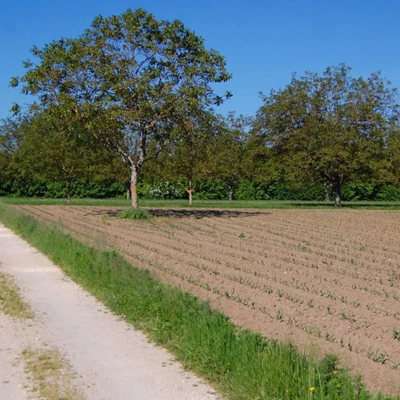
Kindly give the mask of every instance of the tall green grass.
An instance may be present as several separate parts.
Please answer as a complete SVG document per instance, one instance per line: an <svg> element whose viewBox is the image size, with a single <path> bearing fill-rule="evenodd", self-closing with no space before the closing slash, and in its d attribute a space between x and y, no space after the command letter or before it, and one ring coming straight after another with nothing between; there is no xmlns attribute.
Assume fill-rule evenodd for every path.
<svg viewBox="0 0 400 400"><path fill-rule="evenodd" d="M334 207L333 202L317 201L294 201L272 200L236 200L232 201L224 200L194 200L193 205L189 205L188 200L156 200L140 199L140 207L169 207L192 208L217 208L222 209L231 208L238 209L238 208L269 209L339 209ZM105 206L128 207L132 206L130 200L122 199L105 199L75 198L69 203L64 199L29 198L0 197L0 203L11 204L51 205L80 206ZM382 209L389 210L400 210L400 202L368 201L355 201L351 202L343 202L341 209L365 209L378 210Z"/></svg>
<svg viewBox="0 0 400 400"><path fill-rule="evenodd" d="M337 358L331 355L318 362L310 361L292 345L265 339L256 333L238 329L222 314L211 309L208 304L176 289L156 281L147 272L133 267L116 252L103 252L84 245L55 228L42 225L31 217L16 211L4 204L0 204L0 220L49 257L80 285L90 292L117 314L122 316L136 327L146 332L151 339L170 350L183 365L204 377L225 396L231 399L303 400L307 399L330 400L363 400L372 399L387 400L396 398L370 394L358 379L354 379L343 369L339 368Z"/></svg>

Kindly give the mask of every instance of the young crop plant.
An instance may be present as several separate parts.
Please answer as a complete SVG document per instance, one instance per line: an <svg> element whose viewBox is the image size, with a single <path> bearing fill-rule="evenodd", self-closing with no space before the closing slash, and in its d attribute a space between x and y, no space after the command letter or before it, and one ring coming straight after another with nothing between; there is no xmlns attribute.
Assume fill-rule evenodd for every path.
<svg viewBox="0 0 400 400"><path fill-rule="evenodd" d="M325 338L328 342L335 343L336 341L336 337L332 334L328 332L325 333Z"/></svg>
<svg viewBox="0 0 400 400"><path fill-rule="evenodd" d="M356 321L354 314L346 314L343 310L340 314L341 319L350 321L352 323Z"/></svg>
<svg viewBox="0 0 400 400"><path fill-rule="evenodd" d="M398 331L394 329L393 330L393 338L399 340L400 342L400 331Z"/></svg>

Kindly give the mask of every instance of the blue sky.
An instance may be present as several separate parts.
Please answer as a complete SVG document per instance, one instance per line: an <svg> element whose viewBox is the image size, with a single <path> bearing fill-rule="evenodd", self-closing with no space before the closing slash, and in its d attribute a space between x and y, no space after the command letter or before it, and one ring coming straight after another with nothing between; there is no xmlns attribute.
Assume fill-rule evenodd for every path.
<svg viewBox="0 0 400 400"><path fill-rule="evenodd" d="M296 72L301 76L306 70L321 73L326 67L343 63L352 67L354 76L366 76L379 70L396 87L400 88L400 1L393 0L166 0L19 0L0 0L0 48L2 59L0 66L0 119L10 115L9 110L13 102L23 104L31 101L28 97L19 94L19 89L9 89L10 77L23 75L22 61L30 58L30 50L34 44L40 48L45 44L63 37L76 37L88 27L96 15L108 16L122 13L128 8L143 8L155 15L157 19L179 19L188 27L204 38L206 47L216 49L226 58L228 70L233 74L232 81L216 87L217 92L232 91L233 97L217 110L223 114L234 110L237 114L254 115L261 104L259 92L267 94L273 89L280 89L290 82L292 73Z"/></svg>

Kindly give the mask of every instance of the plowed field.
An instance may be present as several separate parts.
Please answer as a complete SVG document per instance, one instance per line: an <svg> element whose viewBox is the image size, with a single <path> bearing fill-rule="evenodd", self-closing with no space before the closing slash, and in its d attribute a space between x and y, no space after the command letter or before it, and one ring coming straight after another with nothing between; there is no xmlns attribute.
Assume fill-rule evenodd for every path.
<svg viewBox="0 0 400 400"><path fill-rule="evenodd" d="M395 394L400 392L400 211L308 210L272 210L266 211L167 209L148 210L156 216L149 221L122 220L115 217L118 209L93 207L17 206L39 219L55 223L80 240L101 248L116 249L134 265L149 270L158 278L210 302L212 306L228 315L235 324L260 332L263 336L293 341L301 348L318 355L334 351L355 374L362 374L369 389Z"/></svg>

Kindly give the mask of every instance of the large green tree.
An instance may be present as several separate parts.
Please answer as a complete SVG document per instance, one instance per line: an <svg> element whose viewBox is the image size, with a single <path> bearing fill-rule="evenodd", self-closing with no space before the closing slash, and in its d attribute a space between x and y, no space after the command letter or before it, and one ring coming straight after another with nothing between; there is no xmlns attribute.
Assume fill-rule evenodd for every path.
<svg viewBox="0 0 400 400"><path fill-rule="evenodd" d="M157 21L154 16L141 9L134 11L129 10L120 15L107 18L97 17L89 29L76 39L63 39L53 42L41 49L33 48L32 52L38 63L25 62L26 72L22 78L23 92L38 96L41 108L58 108L57 113L68 121L79 120L95 138L119 154L131 170L132 206L137 207L138 201L136 185L143 163L157 155L169 140L175 124L175 117L182 108L194 103L210 109L216 104L220 104L229 93L223 96L216 96L212 84L229 80L230 76L226 69L224 58L215 51L206 49L203 40L179 21ZM11 83L17 85L19 81L16 77Z"/></svg>
<svg viewBox="0 0 400 400"><path fill-rule="evenodd" d="M392 132L399 119L399 112L397 102L397 93L379 73L374 73L366 78L355 78L350 75L350 68L343 64L338 66L330 67L321 75L314 73L307 73L302 77L298 78L294 75L290 84L281 90L271 92L269 96L263 96L264 104L258 111L254 127L257 134L262 136L266 145L274 150L284 166L287 174L296 179L309 180L331 186L335 195L336 205L340 205L342 185L353 178L366 179L379 170L383 162L388 135Z"/></svg>

